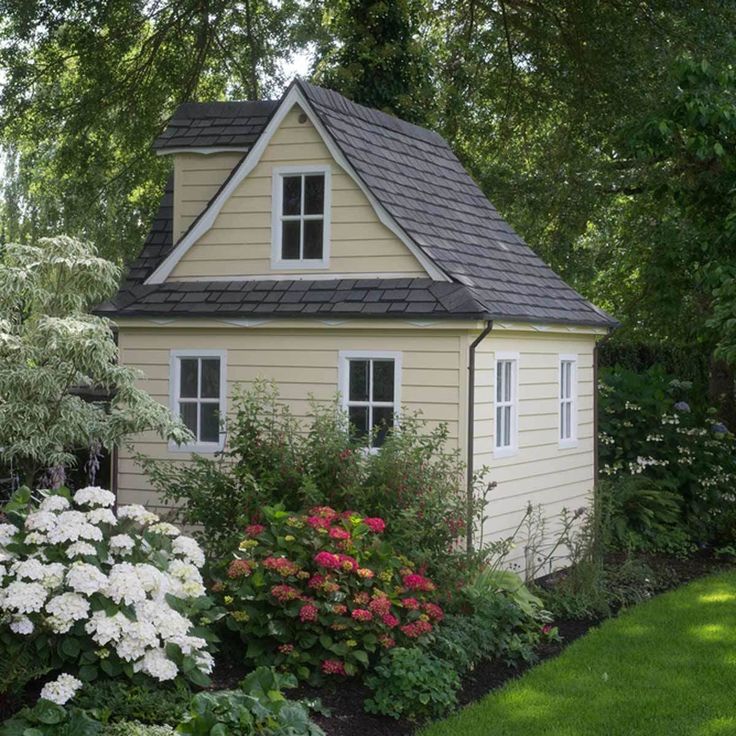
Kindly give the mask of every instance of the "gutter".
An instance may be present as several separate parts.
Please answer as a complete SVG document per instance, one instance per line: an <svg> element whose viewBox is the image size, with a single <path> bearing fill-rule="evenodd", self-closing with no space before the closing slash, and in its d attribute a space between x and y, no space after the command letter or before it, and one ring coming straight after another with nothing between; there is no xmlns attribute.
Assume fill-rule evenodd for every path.
<svg viewBox="0 0 736 736"><path fill-rule="evenodd" d="M466 526L466 548L468 553L473 552L473 521L472 514L474 490L473 486L474 464L474 418L475 396L475 356L477 347L493 329L493 320L488 320L484 329L476 339L470 344L468 359L468 407L467 416L468 420L467 431L467 470L466 493L467 509Z"/></svg>

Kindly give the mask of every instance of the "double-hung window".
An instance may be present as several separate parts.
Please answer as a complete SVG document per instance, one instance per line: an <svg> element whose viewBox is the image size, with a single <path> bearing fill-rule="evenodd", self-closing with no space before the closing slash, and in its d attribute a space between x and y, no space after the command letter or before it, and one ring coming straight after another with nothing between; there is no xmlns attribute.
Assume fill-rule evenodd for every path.
<svg viewBox="0 0 736 736"><path fill-rule="evenodd" d="M224 444L224 435L221 429L221 421L225 413L226 377L225 378L226 356L225 351L200 350L182 351L177 350L171 352L170 382L172 411L194 435L193 441L186 445L172 447L172 449L195 450L204 452L221 450Z"/></svg>
<svg viewBox="0 0 736 736"><path fill-rule="evenodd" d="M276 268L323 268L328 266L330 207L330 168L325 166L299 168L287 167L278 167L273 170L272 266Z"/></svg>
<svg viewBox="0 0 736 736"><path fill-rule="evenodd" d="M494 452L495 456L501 456L514 453L518 447L518 354L500 354L496 354L495 378L495 408L494 419L495 429Z"/></svg>
<svg viewBox="0 0 736 736"><path fill-rule="evenodd" d="M366 448L376 449L381 447L387 435L396 424L400 407L401 353L390 352L344 351L340 353L339 378L340 389L343 405L346 409L352 432L365 443Z"/></svg>
<svg viewBox="0 0 736 736"><path fill-rule="evenodd" d="M559 363L559 441L561 446L571 446L575 444L577 439L577 355L561 355Z"/></svg>

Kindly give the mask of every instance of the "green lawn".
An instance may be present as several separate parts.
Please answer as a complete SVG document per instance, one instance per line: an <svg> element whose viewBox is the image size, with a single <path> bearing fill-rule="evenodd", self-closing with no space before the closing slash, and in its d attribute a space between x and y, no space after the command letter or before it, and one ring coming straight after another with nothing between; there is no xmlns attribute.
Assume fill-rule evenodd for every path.
<svg viewBox="0 0 736 736"><path fill-rule="evenodd" d="M728 572L701 580L642 604L573 643L562 655L539 666L526 675L447 720L431 726L421 732L422 736L729 736L736 733L736 572Z"/></svg>

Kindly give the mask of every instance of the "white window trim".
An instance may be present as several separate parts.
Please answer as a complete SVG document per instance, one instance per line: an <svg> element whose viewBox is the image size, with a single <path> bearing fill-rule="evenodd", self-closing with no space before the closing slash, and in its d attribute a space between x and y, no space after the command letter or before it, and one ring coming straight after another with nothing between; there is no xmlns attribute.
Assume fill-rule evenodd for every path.
<svg viewBox="0 0 736 736"><path fill-rule="evenodd" d="M347 412L349 404L349 362L351 359L394 360L394 427L398 427L400 423L401 395L402 361L402 351L349 350L339 351L338 374L338 388L342 408ZM375 453L379 452L381 448L365 448L367 452Z"/></svg>
<svg viewBox="0 0 736 736"><path fill-rule="evenodd" d="M180 383L180 360L184 358L210 358L215 357L220 359L220 385L219 412L221 419L226 416L227 406L226 398L227 394L227 350L177 349L170 351L169 397L171 410L175 417L179 417ZM173 441L169 441L169 450L173 452L187 452L212 453L224 450L225 434L221 426L218 442L201 442L197 441L179 445Z"/></svg>
<svg viewBox="0 0 736 736"><path fill-rule="evenodd" d="M560 448L572 448L578 446L578 354L560 354L558 362L558 400L557 404L558 422L558 443ZM562 418L561 414L562 396L562 366L563 362L569 362L572 364L571 371L571 395L570 399L571 407L571 437L564 439L562 437Z"/></svg>
<svg viewBox="0 0 736 736"><path fill-rule="evenodd" d="M272 212L271 231L272 235L271 258L271 268L277 270L324 269L329 268L331 220L331 167L327 165L297 165L293 166L275 166L272 170L272 198L271 202ZM323 238L323 250L321 259L283 260L281 252L283 191L282 182L283 177L298 174L306 175L313 174L322 174L324 178Z"/></svg>
<svg viewBox="0 0 736 736"><path fill-rule="evenodd" d="M494 359L493 411L493 458L501 458L515 456L519 451L519 379L520 357L518 352L496 352ZM498 365L499 361L512 361L512 386L511 439L511 445L504 447L496 447L496 440L498 432L497 419L497 397Z"/></svg>

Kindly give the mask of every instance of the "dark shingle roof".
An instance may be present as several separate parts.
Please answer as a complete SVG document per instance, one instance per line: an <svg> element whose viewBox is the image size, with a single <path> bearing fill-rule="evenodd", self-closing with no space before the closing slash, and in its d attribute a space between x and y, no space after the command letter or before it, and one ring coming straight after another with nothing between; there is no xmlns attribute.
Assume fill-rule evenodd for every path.
<svg viewBox="0 0 736 736"><path fill-rule="evenodd" d="M616 321L572 289L537 256L501 217L463 167L446 142L438 134L375 110L358 105L334 92L300 81L296 82L314 110L362 181L412 240L452 281L454 286L464 286L463 295L471 295L482 317L588 325L614 326ZM190 146L235 147L252 144L257 137L256 127L264 128L269 118L265 110L273 111L279 103L189 103L178 108L169 127L156 143L159 148ZM144 281L174 247L171 238L171 193L169 188L142 252L130 270L127 286ZM338 282L306 282L313 293L327 297L324 285ZM254 129L236 140L224 120L232 120L232 127ZM446 317L466 317L470 314L464 301L457 311L445 310ZM197 293L198 285L176 286ZM251 290L248 282L239 284L244 293ZM351 314L370 314L351 307ZM148 302L147 314L154 309L151 304L167 302ZM443 310L432 311L436 317ZM268 282L275 284L300 282Z"/></svg>
<svg viewBox="0 0 736 736"><path fill-rule="evenodd" d="M424 279L379 279L297 280L230 282L171 282L158 285L129 285L121 290L112 301L98 306L98 313L119 316L144 316L159 315L197 317L205 316L232 317L252 316L311 317L372 317L455 318L482 319L487 317L484 305L478 301L471 289L456 283Z"/></svg>
<svg viewBox="0 0 736 736"><path fill-rule="evenodd" d="M229 147L245 149L249 148L259 136L272 112L278 106L278 101L259 101L198 103L184 103L177 108L166 129L156 140L153 145L156 150L198 147Z"/></svg>

